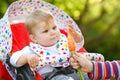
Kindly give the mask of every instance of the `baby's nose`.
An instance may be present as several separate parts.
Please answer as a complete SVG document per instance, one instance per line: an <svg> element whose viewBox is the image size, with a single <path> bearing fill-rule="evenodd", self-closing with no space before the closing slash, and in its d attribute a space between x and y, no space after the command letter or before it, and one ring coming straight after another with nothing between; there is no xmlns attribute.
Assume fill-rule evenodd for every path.
<svg viewBox="0 0 120 80"><path fill-rule="evenodd" d="M53 30L51 30L51 35L54 35L55 33L55 31Z"/></svg>

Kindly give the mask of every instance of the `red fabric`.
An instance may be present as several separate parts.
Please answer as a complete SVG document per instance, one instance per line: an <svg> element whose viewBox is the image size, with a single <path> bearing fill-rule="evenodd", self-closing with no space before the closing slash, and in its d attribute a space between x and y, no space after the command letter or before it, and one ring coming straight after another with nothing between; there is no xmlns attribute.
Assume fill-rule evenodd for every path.
<svg viewBox="0 0 120 80"><path fill-rule="evenodd" d="M2 78L4 80L12 80L12 79L5 67L5 64L4 66L0 60L0 78Z"/></svg>
<svg viewBox="0 0 120 80"><path fill-rule="evenodd" d="M13 44L12 42L12 52L14 52L20 50L25 47L25 46L29 44L30 40L27 30L26 31L24 23L16 23L18 24L13 24L11 25L12 37L13 37L12 40Z"/></svg>
<svg viewBox="0 0 120 80"><path fill-rule="evenodd" d="M63 34L67 37L68 35L66 31L65 33L65 30L60 29L60 32Z"/></svg>
<svg viewBox="0 0 120 80"><path fill-rule="evenodd" d="M83 52L83 53L88 51L86 49L82 47L83 48L81 48L76 52Z"/></svg>
<svg viewBox="0 0 120 80"><path fill-rule="evenodd" d="M36 74L36 80L43 80L41 76L37 73Z"/></svg>

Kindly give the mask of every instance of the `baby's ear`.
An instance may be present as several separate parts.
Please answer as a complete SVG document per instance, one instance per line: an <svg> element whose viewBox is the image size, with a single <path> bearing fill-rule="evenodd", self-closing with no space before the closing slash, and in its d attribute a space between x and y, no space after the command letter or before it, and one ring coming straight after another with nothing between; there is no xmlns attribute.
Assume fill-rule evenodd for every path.
<svg viewBox="0 0 120 80"><path fill-rule="evenodd" d="M29 35L32 42L37 43L37 41L35 37L33 37L35 36L31 34Z"/></svg>

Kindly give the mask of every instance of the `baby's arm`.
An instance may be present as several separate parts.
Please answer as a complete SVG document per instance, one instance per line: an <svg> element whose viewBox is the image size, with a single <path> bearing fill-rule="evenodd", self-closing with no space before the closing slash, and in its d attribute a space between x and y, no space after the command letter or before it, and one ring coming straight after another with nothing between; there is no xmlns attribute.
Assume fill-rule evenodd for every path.
<svg viewBox="0 0 120 80"><path fill-rule="evenodd" d="M29 52L29 47L28 46L26 47L21 50L16 52L11 56L10 61L10 62L13 66L18 67L22 66L28 63L30 67L35 68L37 63L38 63L39 59L38 61L38 56L32 53L34 52L30 51Z"/></svg>
<svg viewBox="0 0 120 80"><path fill-rule="evenodd" d="M65 62L69 60L68 57L69 57L69 53L70 52L66 53L59 54L53 53L51 56L50 53L45 52L42 56L41 54L41 57L35 54L36 53L32 50L27 46L28 47L26 47L21 50L16 52L11 56L10 61L10 62L13 66L18 67L23 66L23 65L28 63L31 68L37 68L35 67L39 68L42 67L46 65L52 65L53 64Z"/></svg>

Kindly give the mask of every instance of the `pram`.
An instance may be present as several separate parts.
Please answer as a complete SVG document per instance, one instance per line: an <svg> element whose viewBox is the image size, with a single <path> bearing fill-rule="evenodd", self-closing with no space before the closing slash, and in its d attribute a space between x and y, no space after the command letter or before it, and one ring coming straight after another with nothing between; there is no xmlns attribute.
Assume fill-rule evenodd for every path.
<svg viewBox="0 0 120 80"><path fill-rule="evenodd" d="M13 3L9 7L5 15L4 15L4 17L0 20L0 53L2 56L3 61L5 63L6 67L13 79L16 80L16 79L19 80L16 78L18 73L16 74L16 69L17 69L18 72L18 69L10 65L10 63L9 63L9 57L10 57L10 55L12 55L12 53L23 48L25 45L28 45L29 39L27 37L23 37L23 34L22 35L20 35L21 32L23 32L23 29L21 27L23 27L23 24L20 23L24 23L24 18L27 14L31 13L32 11L36 9L43 9L44 10L50 11L54 16L56 20L56 21L59 28L64 29L64 27L69 27L69 25L71 25L74 26L75 29L80 32L81 32L78 26L76 25L76 23L65 13L63 11L52 5L46 2L43 1L39 1L39 0L20 0ZM24 68L25 70L28 69L27 71L30 71L29 73L31 74L28 74L29 77L26 79L25 80L35 80L35 78L33 72L30 70L29 66L27 65L27 67L26 66L23 66L23 67L19 68L20 70L21 71L21 69L23 70ZM21 40L18 40L19 37L21 36L26 39L22 41ZM82 51L82 52L86 52L86 50L83 48L80 49L80 51ZM14 43L14 40L13 39L17 40L17 43ZM84 43L84 40L81 43L82 47ZM32 75L32 77L30 78L30 76L29 75ZM17 35L16 32L20 34ZM18 45L21 45L22 44L22 46L18 46ZM104 59L100 59L100 60L104 60ZM21 31L18 30L22 29ZM16 28L16 29L13 29L13 28ZM17 36L17 38L14 37ZM19 78L20 80L23 80ZM12 30L14 30L13 32ZM16 32L14 32L15 30ZM15 34L15 36L13 34ZM30 78L30 79L28 79L28 78ZM12 26L15 26L15 27ZM17 47L16 44L17 44ZM20 27L18 28L18 27ZM17 30L17 29L19 29ZM11 71L11 70L13 70ZM19 31L19 32L18 32ZM20 32L20 33L19 32ZM19 36L18 35L19 35ZM14 47L13 47L14 46ZM25 72L25 71L24 71ZM21 73L21 72L20 72ZM26 74L26 73L25 73Z"/></svg>

